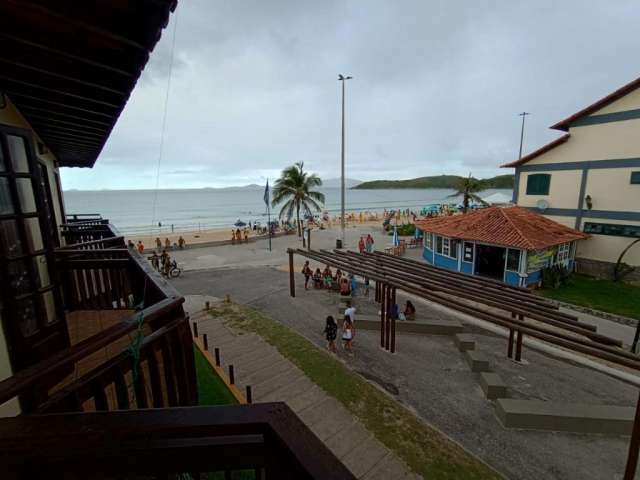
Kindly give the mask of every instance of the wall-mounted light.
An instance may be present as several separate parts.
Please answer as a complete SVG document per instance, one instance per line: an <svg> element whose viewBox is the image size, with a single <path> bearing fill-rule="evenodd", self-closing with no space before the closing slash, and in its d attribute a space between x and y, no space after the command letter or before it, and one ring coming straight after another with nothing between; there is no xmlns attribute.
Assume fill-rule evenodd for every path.
<svg viewBox="0 0 640 480"><path fill-rule="evenodd" d="M5 94L3 91L0 91L0 110L6 108L7 102Z"/></svg>
<svg viewBox="0 0 640 480"><path fill-rule="evenodd" d="M592 199L593 198L589 195L586 195L585 198L585 202L588 209L591 210L593 206Z"/></svg>

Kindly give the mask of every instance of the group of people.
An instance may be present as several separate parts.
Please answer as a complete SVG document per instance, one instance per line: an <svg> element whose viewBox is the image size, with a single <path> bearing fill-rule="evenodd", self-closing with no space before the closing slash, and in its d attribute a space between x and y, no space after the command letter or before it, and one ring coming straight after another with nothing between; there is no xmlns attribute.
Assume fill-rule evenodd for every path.
<svg viewBox="0 0 640 480"><path fill-rule="evenodd" d="M338 268L334 274L329 266L325 266L324 272L320 268L316 268L315 272L310 268L309 261L306 261L301 272L304 276L305 280L305 290L309 290L309 283L312 279L314 288L321 289L325 289L329 291L336 291L345 296L355 296L358 288L358 284L354 275L350 274L345 274ZM364 288L364 295L368 296L369 279L365 279Z"/></svg>
<svg viewBox="0 0 640 480"><path fill-rule="evenodd" d="M155 250L149 259L154 269L159 272L164 276L169 277L172 269L177 268L177 264L175 260L172 260L165 248L159 256Z"/></svg>
<svg viewBox="0 0 640 480"><path fill-rule="evenodd" d="M355 335L355 317L356 309L348 301L347 306L344 312L344 316L342 326L342 334L343 348L351 355L353 351L353 343ZM327 341L327 348L332 352L337 352L336 342L338 331L338 325L333 316L329 315L326 319L326 324L323 332Z"/></svg>
<svg viewBox="0 0 640 480"><path fill-rule="evenodd" d="M231 240L232 244L236 244L237 243L239 244L243 242L243 234L244 232L244 242L247 243L249 242L249 229L245 228L243 232L242 232L239 227L235 230L232 229L232 235Z"/></svg>
<svg viewBox="0 0 640 480"><path fill-rule="evenodd" d="M177 243L171 244L171 241L167 238L165 238L164 245L164 250L177 249L184 249L186 245L186 242L182 236L180 236ZM144 254L145 248L144 244L140 239L135 245L132 240L128 240L128 247L131 249L136 249L140 254ZM163 244L159 237L155 238L156 248L155 253L163 251Z"/></svg>
<svg viewBox="0 0 640 480"><path fill-rule="evenodd" d="M373 251L374 240L371 234L367 234L366 238L363 236L361 236L358 243L358 247L359 251L362 255L365 251L368 253L372 253Z"/></svg>

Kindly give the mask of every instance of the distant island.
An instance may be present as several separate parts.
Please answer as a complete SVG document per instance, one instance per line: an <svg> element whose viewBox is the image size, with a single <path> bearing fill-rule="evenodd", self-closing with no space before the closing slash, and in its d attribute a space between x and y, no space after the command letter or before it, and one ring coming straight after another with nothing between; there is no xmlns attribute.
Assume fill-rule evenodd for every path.
<svg viewBox="0 0 640 480"><path fill-rule="evenodd" d="M358 185L353 187L353 189L449 189L455 188L456 184L462 177L453 175L441 175L439 176L429 176L403 180L377 180L364 182ZM512 189L514 185L514 175L508 174L485 179L478 179L483 189Z"/></svg>

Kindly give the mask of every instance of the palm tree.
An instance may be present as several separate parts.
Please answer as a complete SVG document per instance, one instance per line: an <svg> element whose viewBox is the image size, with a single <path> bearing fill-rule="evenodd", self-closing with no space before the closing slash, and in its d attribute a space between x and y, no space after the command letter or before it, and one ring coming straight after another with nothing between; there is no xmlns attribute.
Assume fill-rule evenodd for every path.
<svg viewBox="0 0 640 480"><path fill-rule="evenodd" d="M281 209L279 214L280 218L285 217L290 220L295 209L298 228L298 236L302 236L302 232L300 220L300 208L306 215L311 215L312 210L320 211L321 207L319 203L324 204L325 196L321 193L311 189L322 185L322 180L315 174L310 175L303 170L304 162L297 162L292 166L288 167L282 171L280 178L276 180L273 191L272 207L274 207L281 202L285 202Z"/></svg>
<svg viewBox="0 0 640 480"><path fill-rule="evenodd" d="M484 205L488 204L476 194L484 190L480 182L469 174L467 178L462 177L458 179L455 186L456 192L448 196L451 197L456 197L463 196L463 213L466 213L469 207L470 200Z"/></svg>

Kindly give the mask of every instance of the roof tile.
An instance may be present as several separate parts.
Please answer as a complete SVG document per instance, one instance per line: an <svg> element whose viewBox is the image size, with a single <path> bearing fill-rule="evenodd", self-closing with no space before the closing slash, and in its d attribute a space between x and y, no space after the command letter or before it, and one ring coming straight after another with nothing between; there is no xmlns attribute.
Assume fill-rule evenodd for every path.
<svg viewBox="0 0 640 480"><path fill-rule="evenodd" d="M427 218L416 221L417 227L423 231L430 232L445 236L531 250L537 250L580 239L587 238L587 234L565 226L522 207L510 207L506 208L492 207L461 215L446 216Z"/></svg>

